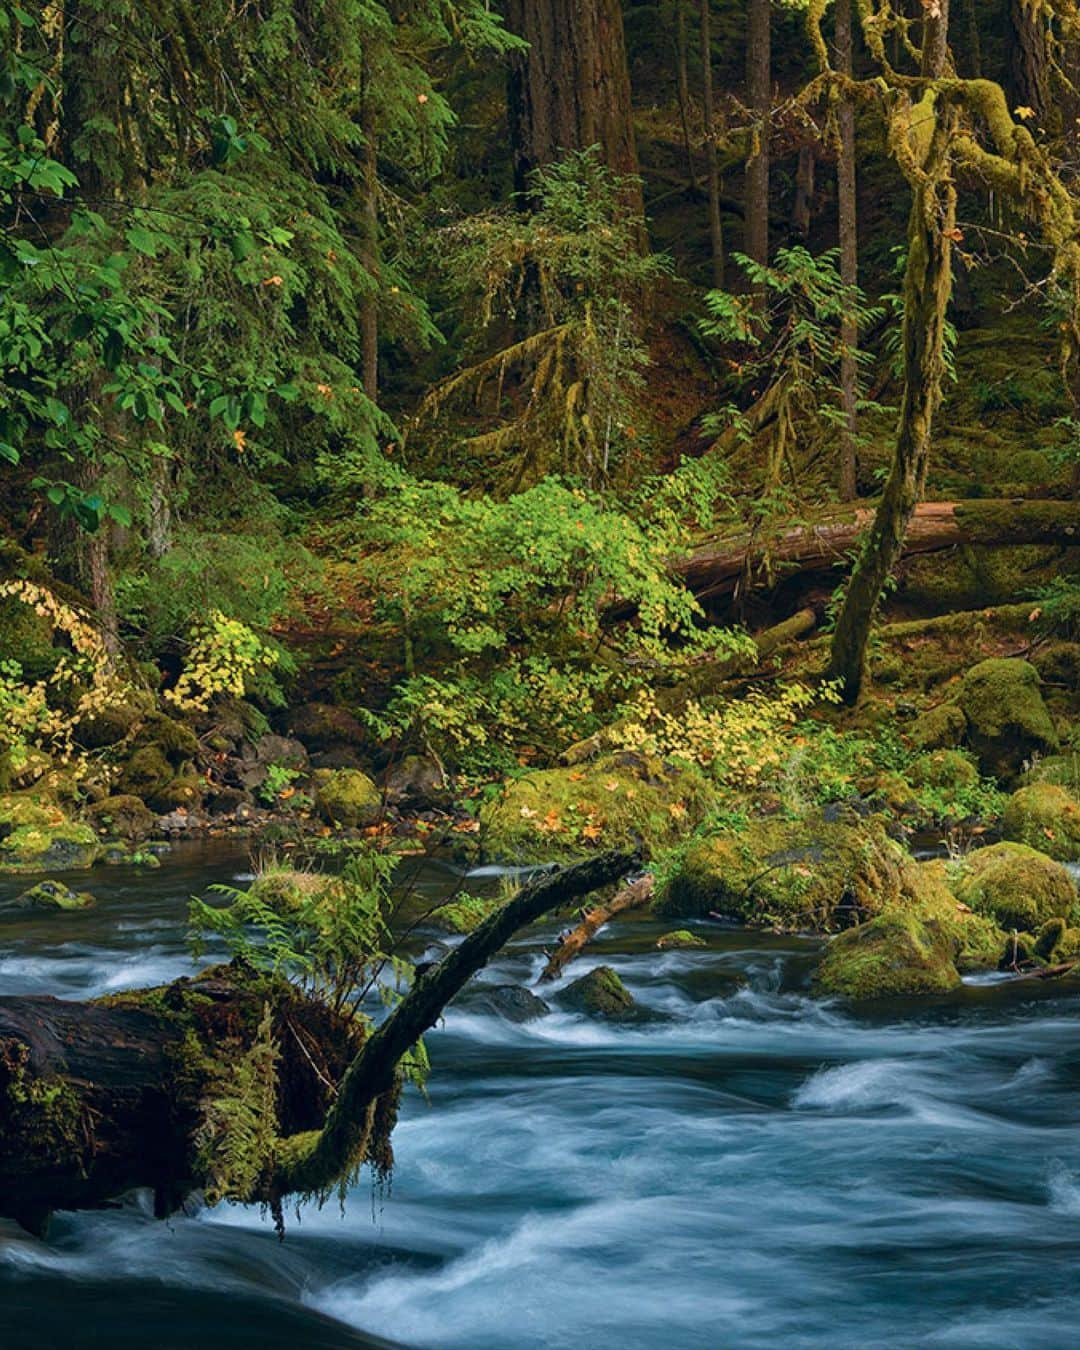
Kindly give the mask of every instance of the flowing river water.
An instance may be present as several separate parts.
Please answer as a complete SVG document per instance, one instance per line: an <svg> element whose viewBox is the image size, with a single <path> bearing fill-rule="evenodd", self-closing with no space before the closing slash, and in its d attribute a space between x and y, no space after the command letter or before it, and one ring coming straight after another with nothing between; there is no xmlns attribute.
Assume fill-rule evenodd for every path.
<svg viewBox="0 0 1080 1350"><path fill-rule="evenodd" d="M155 1221L137 1196L108 1212L57 1216L45 1244L0 1221L0 1346L7 1350L245 1347L274 1350L387 1345L453 1350L687 1350L691 1347L1072 1347L1080 1342L1080 984L976 983L953 998L852 1010L811 1000L805 992L815 944L703 926L707 949L656 953L657 922L631 919L606 928L568 977L602 961L615 967L650 1016L629 1025L602 1024L565 1011L519 1026L483 1010L474 987L427 1039L433 1064L429 1102L411 1093L394 1137L397 1165L390 1189L376 1193L365 1177L345 1203L290 1216L284 1244L258 1211L230 1207ZM217 843L179 848L159 873L94 872L95 908L77 916L0 916L0 991L82 997L169 980L193 968L184 940L187 897L245 872L246 856ZM481 978L493 982L532 982L555 925L523 934ZM429 866L421 881L429 898L454 887L454 873ZM27 884L0 880L0 901Z"/></svg>

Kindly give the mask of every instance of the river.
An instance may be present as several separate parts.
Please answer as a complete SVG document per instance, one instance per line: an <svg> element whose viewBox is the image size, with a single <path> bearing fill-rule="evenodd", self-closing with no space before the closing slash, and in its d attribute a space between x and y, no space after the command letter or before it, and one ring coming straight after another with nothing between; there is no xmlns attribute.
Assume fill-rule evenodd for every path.
<svg viewBox="0 0 1080 1350"><path fill-rule="evenodd" d="M433 1067L428 1102L410 1093L394 1140L397 1168L385 1192L362 1180L345 1204L288 1214L284 1244L257 1210L225 1208L154 1221L138 1196L109 1212L57 1216L46 1244L0 1222L0 1346L5 1350L238 1347L274 1350L389 1345L451 1350L683 1350L726 1347L1074 1347L1080 1334L1080 985L975 983L953 998L850 1010L813 1001L805 994L815 943L702 926L707 949L656 953L657 923L639 918L606 928L570 976L600 961L613 965L651 1017L620 1027L561 1012L518 1026L481 1011L468 993L428 1038ZM245 872L246 855L213 843L180 847L159 873L98 870L86 880L100 903L81 915L0 918L0 990L78 997L167 980L192 969L184 938L187 897ZM481 978L502 982L533 980L554 925L527 932ZM422 882L429 896L454 885L451 869L428 868ZM27 884L3 878L0 900Z"/></svg>

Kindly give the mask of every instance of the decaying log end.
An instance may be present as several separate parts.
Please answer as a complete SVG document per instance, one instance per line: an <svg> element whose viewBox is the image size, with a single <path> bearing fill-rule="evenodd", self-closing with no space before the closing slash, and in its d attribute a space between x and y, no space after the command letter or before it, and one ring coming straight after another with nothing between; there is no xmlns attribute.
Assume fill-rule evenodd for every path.
<svg viewBox="0 0 1080 1350"><path fill-rule="evenodd" d="M158 1214L173 1212L195 1190L278 1205L286 1194L325 1196L365 1162L385 1170L400 1088L399 1063L473 974L523 925L619 880L641 865L634 856L610 853L536 876L445 958L420 976L385 1023L365 1038L361 1023L340 1017L287 982L236 962L158 989L133 991L90 1003L46 997L0 997L0 1213L40 1232L51 1210L101 1207L133 1187L153 1188ZM228 1176L219 1175L211 1159L215 1126L227 1130Z"/></svg>

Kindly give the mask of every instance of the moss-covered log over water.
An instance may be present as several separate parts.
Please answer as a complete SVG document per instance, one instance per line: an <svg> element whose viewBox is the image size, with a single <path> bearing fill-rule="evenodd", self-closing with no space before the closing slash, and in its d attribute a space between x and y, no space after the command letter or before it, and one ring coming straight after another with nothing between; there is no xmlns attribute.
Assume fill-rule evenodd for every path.
<svg viewBox="0 0 1080 1350"><path fill-rule="evenodd" d="M338 1016L282 979L265 976L238 962L159 989L134 991L87 1004L40 997L0 998L0 1212L38 1229L53 1209L96 1207L135 1187L152 1187L160 1215L172 1211L193 1191L276 1204L289 1193L325 1195L366 1161L383 1170L390 1164L389 1137L396 1112L400 1062L468 980L523 924L621 879L635 866L633 856L610 853L535 877L434 968L422 974L391 1016L365 1040L360 1024Z"/></svg>

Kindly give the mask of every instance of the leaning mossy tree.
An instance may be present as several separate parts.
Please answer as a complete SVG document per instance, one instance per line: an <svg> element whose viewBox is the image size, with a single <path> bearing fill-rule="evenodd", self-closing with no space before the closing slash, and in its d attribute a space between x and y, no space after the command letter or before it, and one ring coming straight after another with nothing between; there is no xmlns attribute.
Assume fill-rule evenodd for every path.
<svg viewBox="0 0 1080 1350"><path fill-rule="evenodd" d="M946 321L953 285L953 246L964 238L957 224L957 180L984 186L1037 226L1052 257L1048 280L1064 301L1068 316L1062 326L1062 366L1073 367L1080 347L1080 242L1074 201L1048 150L1023 124L1024 108L1011 113L1003 88L992 80L958 78L948 46L949 0L921 0L921 22L909 18L890 0L856 0L863 38L878 70L871 80L855 80L833 68L822 27L829 0L809 0L809 28L822 72L808 93L878 105L884 118L890 152L912 190L904 281L901 347L903 389L893 459L881 501L848 585L832 641L830 674L841 682L846 699L853 702L860 692L871 625L886 584L902 551L907 527L925 489L935 415L941 401L946 364ZM1029 8L1059 42L1080 37L1080 9L1075 0L1033 0ZM891 36L903 58L889 58Z"/></svg>
<svg viewBox="0 0 1080 1350"><path fill-rule="evenodd" d="M228 908L195 915L229 937L257 920L258 940L225 965L163 988L135 991L87 1003L40 997L0 997L0 1212L40 1231L53 1210L102 1206L135 1186L153 1189L158 1214L173 1212L190 1194L269 1206L279 1224L286 1197L324 1199L347 1184L366 1163L382 1174L391 1166L390 1138L403 1081L424 1066L421 1038L471 976L523 925L621 879L636 863L626 854L606 853L532 879L438 964L417 975L393 1011L377 1026L361 1013L365 999L379 987L384 916L331 895L323 918L313 894L298 917L232 894ZM285 954L300 981L282 975Z"/></svg>

